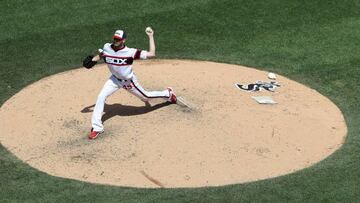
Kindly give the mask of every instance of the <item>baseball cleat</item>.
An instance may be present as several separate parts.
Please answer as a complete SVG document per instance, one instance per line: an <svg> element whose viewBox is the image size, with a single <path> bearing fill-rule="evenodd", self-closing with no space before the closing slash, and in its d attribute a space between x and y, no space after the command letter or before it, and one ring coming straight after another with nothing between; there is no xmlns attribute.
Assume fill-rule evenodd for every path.
<svg viewBox="0 0 360 203"><path fill-rule="evenodd" d="M104 130L100 131L93 131L93 128L92 128L90 133L88 137L88 138L92 140L92 139L96 139L100 134L104 132Z"/></svg>
<svg viewBox="0 0 360 203"><path fill-rule="evenodd" d="M169 92L169 97L168 101L174 104L178 103L177 102L177 97L172 88L170 87L167 88Z"/></svg>

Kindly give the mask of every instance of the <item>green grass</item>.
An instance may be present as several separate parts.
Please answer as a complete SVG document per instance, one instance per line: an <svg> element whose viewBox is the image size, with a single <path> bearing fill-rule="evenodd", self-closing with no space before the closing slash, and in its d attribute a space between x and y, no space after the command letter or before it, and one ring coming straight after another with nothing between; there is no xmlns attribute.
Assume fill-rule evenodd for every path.
<svg viewBox="0 0 360 203"><path fill-rule="evenodd" d="M122 28L127 30L129 34L128 45L146 49L148 44L143 29L150 24L154 28L159 58L181 58L217 61L245 65L276 72L314 88L331 99L344 113L349 130L345 144L342 148L325 160L309 168L293 174L258 182L220 187L192 189L138 189L98 185L49 176L30 167L0 146L0 202L52 202L56 201L69 202L131 201L136 202L206 202L270 201L275 202L285 201L310 202L357 202L360 195L360 119L359 95L360 91L357 87L360 80L360 2L355 0L333 1L318 0L308 1L293 0L251 1L232 0L162 1L86 1L69 0L57 1L51 0L19 1L1 0L0 5L0 105L27 85L49 75L81 66L81 61L84 56L94 52L109 40L115 29Z"/></svg>

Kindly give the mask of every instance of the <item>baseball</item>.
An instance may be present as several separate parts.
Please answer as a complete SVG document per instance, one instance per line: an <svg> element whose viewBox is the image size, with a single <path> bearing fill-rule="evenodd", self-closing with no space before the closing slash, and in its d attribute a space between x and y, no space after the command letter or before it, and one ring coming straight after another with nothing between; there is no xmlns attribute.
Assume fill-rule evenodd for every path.
<svg viewBox="0 0 360 203"><path fill-rule="evenodd" d="M276 75L274 73L270 72L269 74L268 72L268 78L272 80L276 80Z"/></svg>
<svg viewBox="0 0 360 203"><path fill-rule="evenodd" d="M145 30L145 32L150 33L154 32L153 31L151 27L147 27Z"/></svg>

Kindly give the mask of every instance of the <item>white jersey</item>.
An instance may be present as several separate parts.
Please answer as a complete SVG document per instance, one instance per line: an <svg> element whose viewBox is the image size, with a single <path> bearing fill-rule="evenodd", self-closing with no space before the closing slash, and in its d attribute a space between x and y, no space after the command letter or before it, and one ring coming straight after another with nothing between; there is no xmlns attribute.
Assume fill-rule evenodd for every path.
<svg viewBox="0 0 360 203"><path fill-rule="evenodd" d="M111 43L106 43L103 48L103 50L102 55L106 64L107 64L110 71L116 78L126 80L130 79L133 77L133 73L132 66L134 60L139 59L146 59L147 57L147 51L144 51L133 48L129 48L125 46L121 49L116 51L113 48Z"/></svg>

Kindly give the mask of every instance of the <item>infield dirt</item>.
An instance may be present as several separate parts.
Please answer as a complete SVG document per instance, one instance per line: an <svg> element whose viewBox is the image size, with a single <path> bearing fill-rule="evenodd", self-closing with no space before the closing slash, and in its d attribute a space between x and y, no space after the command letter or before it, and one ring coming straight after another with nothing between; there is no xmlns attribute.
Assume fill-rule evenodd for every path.
<svg viewBox="0 0 360 203"><path fill-rule="evenodd" d="M147 105L124 90L120 90L108 98L103 119L106 132L95 140L88 140L92 110L98 94L110 74L105 65L97 65L92 71L82 68L65 72L45 78L25 88L4 103L0 110L0 116L4 118L0 125L0 142L9 150L31 166L51 175L97 183L136 187L192 187L215 186L253 181L287 174L307 167L324 159L338 149L342 144L347 132L345 121L340 111L331 101L314 90L278 75L276 81L282 85L273 92L266 91L252 92L242 91L235 87L235 83L249 84L259 80L268 81L266 72L241 66L209 62L174 60L152 60L135 63L134 69L139 81L146 90L161 90L171 85L177 93L194 106L193 110L167 103L163 100L152 101ZM278 103L274 105L259 105L250 96L270 96Z"/></svg>

